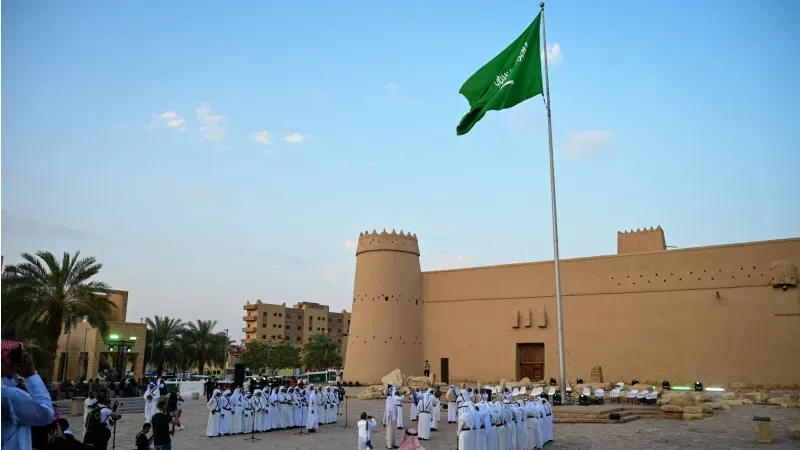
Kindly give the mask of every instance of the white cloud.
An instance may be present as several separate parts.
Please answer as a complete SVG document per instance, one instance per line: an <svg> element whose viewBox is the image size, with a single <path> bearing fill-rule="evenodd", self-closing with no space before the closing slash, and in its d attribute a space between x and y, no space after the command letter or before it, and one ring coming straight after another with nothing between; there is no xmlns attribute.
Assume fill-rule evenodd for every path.
<svg viewBox="0 0 800 450"><path fill-rule="evenodd" d="M404 103L416 106L420 103L407 97L406 95L397 83L393 82L388 82L384 88L388 93L390 97L388 103L392 104L397 103Z"/></svg>
<svg viewBox="0 0 800 450"><path fill-rule="evenodd" d="M186 129L182 127L187 122L183 118L174 111L167 111L162 113L153 115L154 119L147 128L152 130L156 128L160 125L176 129L182 132Z"/></svg>
<svg viewBox="0 0 800 450"><path fill-rule="evenodd" d="M284 141L291 144L296 144L304 142L307 138L307 136L305 136L299 133L293 133L283 137L283 141Z"/></svg>
<svg viewBox="0 0 800 450"><path fill-rule="evenodd" d="M561 47L559 43L553 43L547 51L547 55L548 63L554 66L558 66L562 63L564 58L563 53Z"/></svg>
<svg viewBox="0 0 800 450"><path fill-rule="evenodd" d="M202 135L202 139L214 141L222 140L225 137L226 133L222 126L223 116L219 114L215 114L208 105L203 104L198 108L196 110L196 115L199 121L201 122L200 131Z"/></svg>
<svg viewBox="0 0 800 450"><path fill-rule="evenodd" d="M354 245L353 241L351 240L346 240L344 243L344 247L349 249L353 247Z"/></svg>
<svg viewBox="0 0 800 450"><path fill-rule="evenodd" d="M608 150L612 139L612 132L609 130L588 130L574 133L567 138L567 141L561 151L562 155L576 158L593 156L603 153Z"/></svg>
<svg viewBox="0 0 800 450"><path fill-rule="evenodd" d="M255 142L259 143L263 145L271 145L271 133L265 130L261 130L259 131L254 131L249 134L249 138Z"/></svg>

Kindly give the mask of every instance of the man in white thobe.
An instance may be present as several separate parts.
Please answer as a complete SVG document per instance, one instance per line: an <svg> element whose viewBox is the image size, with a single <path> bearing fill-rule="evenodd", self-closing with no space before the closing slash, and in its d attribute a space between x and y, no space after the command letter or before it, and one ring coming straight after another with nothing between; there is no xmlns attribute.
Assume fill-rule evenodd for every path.
<svg viewBox="0 0 800 450"><path fill-rule="evenodd" d="M300 388L296 387L293 392L292 399L294 418L294 427L300 427L304 425L303 416L302 397Z"/></svg>
<svg viewBox="0 0 800 450"><path fill-rule="evenodd" d="M374 418L367 416L366 412L361 412L361 420L357 423L358 435L358 450L367 450L367 442L371 443L371 430L376 426L376 422Z"/></svg>
<svg viewBox="0 0 800 450"><path fill-rule="evenodd" d="M397 425L397 429L401 430L404 428L403 423L403 403L404 397L403 392L397 391L394 396L394 402L397 412L396 410L397 420L396 418Z"/></svg>
<svg viewBox="0 0 800 450"><path fill-rule="evenodd" d="M524 408L524 400L519 400L514 404L512 406L512 410L515 416L516 429L515 440L517 449L529 449L527 438L527 414Z"/></svg>
<svg viewBox="0 0 800 450"><path fill-rule="evenodd" d="M476 405L478 406L481 423L481 427L479 435L479 444L478 446L479 450L495 450L494 441L494 429L489 406L485 399Z"/></svg>
<svg viewBox="0 0 800 450"><path fill-rule="evenodd" d="M230 434L234 435L242 433L242 420L243 416L242 411L242 396L240 388L236 388L230 398L231 408L230 430Z"/></svg>
<svg viewBox="0 0 800 450"><path fill-rule="evenodd" d="M156 406L157 398L154 392L154 385L150 383L144 395L145 403L144 409L145 421L144 423L150 423L153 415L157 412Z"/></svg>
<svg viewBox="0 0 800 450"><path fill-rule="evenodd" d="M550 404L546 398L541 399L542 406L542 410L545 416L544 423L544 439L545 443L552 442L554 438L553 435L553 413L552 408Z"/></svg>
<svg viewBox="0 0 800 450"><path fill-rule="evenodd" d="M220 411L219 416L219 435L230 435L230 425L232 413L231 400L230 402L231 390L225 390L219 401L219 407Z"/></svg>
<svg viewBox="0 0 800 450"><path fill-rule="evenodd" d="M242 405L242 433L248 434L253 432L254 428L254 407L253 393L247 392L244 396L241 401Z"/></svg>
<svg viewBox="0 0 800 450"><path fill-rule="evenodd" d="M308 397L308 416L306 426L307 430L311 433L315 432L319 429L318 406L318 400L316 387L313 387Z"/></svg>
<svg viewBox="0 0 800 450"><path fill-rule="evenodd" d="M475 434L473 420L474 415L470 412L471 402L463 402L459 408L459 418L457 422L457 432L458 450L477 450L475 445L477 440Z"/></svg>
<svg viewBox="0 0 800 450"><path fill-rule="evenodd" d="M333 407L331 419L332 419L332 423L338 422L339 409L339 405L340 401L339 396L340 395L338 387L334 387L332 393L332 397Z"/></svg>
<svg viewBox="0 0 800 450"><path fill-rule="evenodd" d="M94 391L89 392L89 396L85 399L84 404L83 422L84 430L86 425L86 420L89 413L94 407L95 404L97 403L96 394Z"/></svg>
<svg viewBox="0 0 800 450"><path fill-rule="evenodd" d="M385 404L385 410L383 424L386 429L386 449L392 449L396 447L396 441L397 411L394 399L394 395L396 390L393 384L389 383L387 388Z"/></svg>
<svg viewBox="0 0 800 450"><path fill-rule="evenodd" d="M424 440L429 440L430 436L432 416L432 389L429 389L421 398L418 405L419 416L418 423L418 438Z"/></svg>
<svg viewBox="0 0 800 450"><path fill-rule="evenodd" d="M420 389L416 388L412 390L411 398L412 402L410 408L410 412L409 421L413 422L417 421L418 415L418 403L421 396Z"/></svg>
<svg viewBox="0 0 800 450"><path fill-rule="evenodd" d="M219 405L221 394L221 390L217 389L213 391L211 399L207 403L207 407L209 411L206 434L207 437L216 437L220 435L219 430L219 426L220 410Z"/></svg>
<svg viewBox="0 0 800 450"><path fill-rule="evenodd" d="M446 395L446 399L448 402L448 423L457 423L458 418L457 394L455 385L451 385L450 389Z"/></svg>

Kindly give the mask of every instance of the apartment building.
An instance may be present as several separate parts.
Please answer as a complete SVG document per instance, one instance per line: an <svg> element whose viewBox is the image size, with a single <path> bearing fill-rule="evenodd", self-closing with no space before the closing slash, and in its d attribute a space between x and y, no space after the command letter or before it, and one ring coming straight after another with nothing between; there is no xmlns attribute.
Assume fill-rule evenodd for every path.
<svg viewBox="0 0 800 450"><path fill-rule="evenodd" d="M345 310L338 312L330 312L329 306L311 302L300 302L291 307L287 307L285 303L279 305L265 303L258 300L254 303L247 301L243 308L245 312L243 332L245 333L245 343L258 339L266 340L271 338L284 339L300 347L309 341L311 335L315 333L325 333L334 341L341 345L340 351L343 357L346 352L347 340L350 324L351 314Z"/></svg>

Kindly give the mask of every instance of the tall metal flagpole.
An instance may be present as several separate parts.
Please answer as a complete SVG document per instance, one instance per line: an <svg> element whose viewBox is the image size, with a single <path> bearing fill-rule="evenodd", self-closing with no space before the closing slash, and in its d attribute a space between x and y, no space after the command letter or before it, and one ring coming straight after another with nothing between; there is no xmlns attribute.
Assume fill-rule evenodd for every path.
<svg viewBox="0 0 800 450"><path fill-rule="evenodd" d="M563 330L563 312L561 288L557 214L554 160L553 141L550 98L549 83L549 76L547 54L546 31L544 13L544 2L540 3L542 18L542 36L544 48L545 87L548 130L551 197L553 236L555 279L555 290L557 310L557 326L559 353L560 375L559 385L561 386L562 394L566 397L566 388L568 384L566 376L565 351L564 335Z"/></svg>

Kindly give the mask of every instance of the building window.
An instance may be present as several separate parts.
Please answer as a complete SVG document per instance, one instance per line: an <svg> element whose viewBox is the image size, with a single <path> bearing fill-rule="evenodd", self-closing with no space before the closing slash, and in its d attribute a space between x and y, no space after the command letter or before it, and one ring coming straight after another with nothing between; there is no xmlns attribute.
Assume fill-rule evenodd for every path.
<svg viewBox="0 0 800 450"><path fill-rule="evenodd" d="M266 335L262 335L262 339L266 339Z"/></svg>
<svg viewBox="0 0 800 450"><path fill-rule="evenodd" d="M297 326L297 330L300 331L301 330L301 326Z"/></svg>
<svg viewBox="0 0 800 450"><path fill-rule="evenodd" d="M341 329L338 329L337 332L340 333L341 333Z"/></svg>
<svg viewBox="0 0 800 450"><path fill-rule="evenodd" d="M279 317L283 317L283 314L281 313L278 314Z"/></svg>
<svg viewBox="0 0 800 450"><path fill-rule="evenodd" d="M289 314L288 313L286 317L287 319L291 318L291 315Z"/></svg>
<svg viewBox="0 0 800 450"><path fill-rule="evenodd" d="M301 339L301 337L299 336L297 336L297 341L300 341Z"/></svg>
<svg viewBox="0 0 800 450"><path fill-rule="evenodd" d="M276 317L277 317L277 313L273 313L273 316Z"/></svg>
<svg viewBox="0 0 800 450"><path fill-rule="evenodd" d="M348 328L350 325L350 320L348 320L347 322Z"/></svg>
<svg viewBox="0 0 800 450"><path fill-rule="evenodd" d="M338 323L341 323L342 321L342 320L340 317L338 320Z"/></svg>
<svg viewBox="0 0 800 450"><path fill-rule="evenodd" d="M278 326L275 324L273 324L273 328L276 328Z"/></svg>
<svg viewBox="0 0 800 450"><path fill-rule="evenodd" d="M309 327L309 331L313 331L312 327Z"/></svg>
<svg viewBox="0 0 800 450"><path fill-rule="evenodd" d="M325 318L323 317L320 319L323 321L325 321Z"/></svg>
<svg viewBox="0 0 800 450"><path fill-rule="evenodd" d="M278 324L278 328L282 328L282 324Z"/></svg>
<svg viewBox="0 0 800 450"><path fill-rule="evenodd" d="M262 323L262 328L266 328L267 323L266 325L266 323Z"/></svg>
<svg viewBox="0 0 800 450"><path fill-rule="evenodd" d="M263 315L264 318L268 317L268 313L264 312Z"/></svg>

